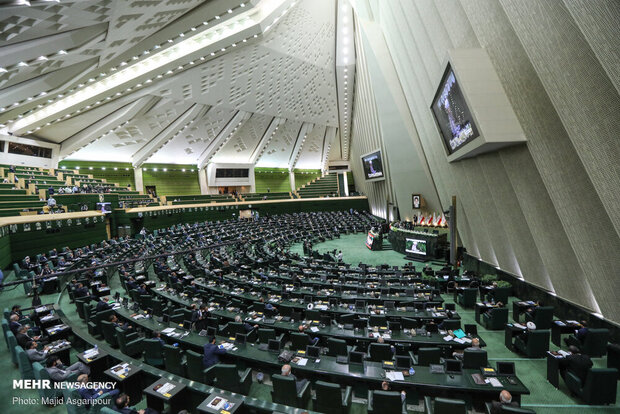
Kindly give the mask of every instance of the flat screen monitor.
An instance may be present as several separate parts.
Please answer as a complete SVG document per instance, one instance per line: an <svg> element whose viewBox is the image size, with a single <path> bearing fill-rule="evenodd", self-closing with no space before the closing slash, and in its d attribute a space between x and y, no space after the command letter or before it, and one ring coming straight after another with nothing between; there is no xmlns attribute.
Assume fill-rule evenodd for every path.
<svg viewBox="0 0 620 414"><path fill-rule="evenodd" d="M442 136L444 143L449 154L451 154L479 136L478 130L460 87L453 71L449 65L448 65L438 89L432 104L431 109Z"/></svg>
<svg viewBox="0 0 620 414"><path fill-rule="evenodd" d="M362 165L364 173L365 179L368 181L375 181L384 180L385 178L383 166L382 155L380 149L373 152L362 156L361 157Z"/></svg>
<svg viewBox="0 0 620 414"><path fill-rule="evenodd" d="M445 360L445 369L446 373L451 374L461 374L462 372L462 363L460 360L452 359L449 359Z"/></svg>
<svg viewBox="0 0 620 414"><path fill-rule="evenodd" d="M279 352L281 347L281 344L279 340L274 339L270 339L268 343L268 350L271 352Z"/></svg>
<svg viewBox="0 0 620 414"><path fill-rule="evenodd" d="M192 329L191 328L191 324L192 325L191 321L187 320L184 320L183 323L183 329L188 330Z"/></svg>
<svg viewBox="0 0 620 414"><path fill-rule="evenodd" d="M418 255L427 256L427 244L425 240L414 239L406 238L405 252Z"/></svg>
<svg viewBox="0 0 620 414"><path fill-rule="evenodd" d="M365 354L363 352L355 351L351 351L349 354L349 363L352 364L362 364L364 359Z"/></svg>
<svg viewBox="0 0 620 414"><path fill-rule="evenodd" d="M321 347L308 345L306 348L306 353L307 357L316 359L320 357L320 348Z"/></svg>
<svg viewBox="0 0 620 414"><path fill-rule="evenodd" d="M504 362L498 361L496 365L497 367L497 375L510 376L514 376L515 374L515 366L514 362Z"/></svg>
<svg viewBox="0 0 620 414"><path fill-rule="evenodd" d="M217 328L212 326L208 326L206 330L207 332L207 336L211 337L212 336L216 336L217 332Z"/></svg>

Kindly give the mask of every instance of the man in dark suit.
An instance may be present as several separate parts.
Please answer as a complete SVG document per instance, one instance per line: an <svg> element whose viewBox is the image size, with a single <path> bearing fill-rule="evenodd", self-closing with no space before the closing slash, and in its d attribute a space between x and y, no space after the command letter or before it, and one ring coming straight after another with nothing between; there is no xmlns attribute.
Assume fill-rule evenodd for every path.
<svg viewBox="0 0 620 414"><path fill-rule="evenodd" d="M96 306L96 312L99 312L110 309L113 307L108 303L109 299L106 297L102 298L100 298L100 299Z"/></svg>
<svg viewBox="0 0 620 414"><path fill-rule="evenodd" d="M560 365L559 367L562 378L565 378L566 372L569 371L578 377L584 384L586 379L588 371L594 365L588 355L582 354L576 346L570 346L569 350L571 354L560 360Z"/></svg>
<svg viewBox="0 0 620 414"><path fill-rule="evenodd" d="M203 364L204 368L208 368L219 363L219 355L223 355L227 352L224 348L220 348L216 343L216 337L211 337L208 343L204 345L203 360Z"/></svg>
<svg viewBox="0 0 620 414"><path fill-rule="evenodd" d="M37 341L43 344L47 344L49 342L41 336L36 336L32 337L28 335L28 326L21 326L18 331L16 338L17 342L22 348L27 349L26 344L31 341Z"/></svg>
<svg viewBox="0 0 620 414"><path fill-rule="evenodd" d="M146 409L142 409L138 410L133 407L129 406L130 401L129 396L123 393L118 396L115 401L115 404L113 408L116 412L123 414L158 414L158 411L148 407Z"/></svg>
<svg viewBox="0 0 620 414"><path fill-rule="evenodd" d="M85 374L90 374L90 368L86 365L81 362L77 362L69 367L64 366L58 357L53 355L48 358L46 365L46 369L51 379L55 381L64 381L72 375L76 373Z"/></svg>
<svg viewBox="0 0 620 414"><path fill-rule="evenodd" d="M16 313L10 316L9 328L12 331L14 335L17 335L22 325L19 321L19 317Z"/></svg>
<svg viewBox="0 0 620 414"><path fill-rule="evenodd" d="M82 283L78 283L74 294L75 297L78 298L86 297L90 295L90 293L87 287L85 287Z"/></svg>
<svg viewBox="0 0 620 414"><path fill-rule="evenodd" d="M519 404L513 401L512 402L512 397L510 393L506 390L502 390L500 393L500 397L499 401L492 401L491 410L490 409L491 414L499 414L502 406L506 406L519 407Z"/></svg>

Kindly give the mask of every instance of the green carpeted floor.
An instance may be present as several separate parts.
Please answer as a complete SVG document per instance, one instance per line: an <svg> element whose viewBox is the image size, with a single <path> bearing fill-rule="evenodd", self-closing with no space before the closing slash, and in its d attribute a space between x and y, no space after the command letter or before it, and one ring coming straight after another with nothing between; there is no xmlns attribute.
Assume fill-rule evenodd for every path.
<svg viewBox="0 0 620 414"><path fill-rule="evenodd" d="M546 382L546 359L533 360L521 358L504 346L504 331L486 331L482 326L478 326L478 331L485 340L491 363L498 359L515 361L518 376L531 391L531 395L524 397L522 402L524 406L532 408L539 414L590 414L620 412L620 405L605 407L595 407L583 405L569 395L564 383L560 380L560 390L556 389ZM334 250L342 250L346 262L354 264L361 262L372 264L404 265L407 261L403 255L389 249L389 244L385 241L383 251L371 251L364 246L366 234L345 235L338 239L315 245L315 249L324 252ZM0 413L30 414L34 411L52 414L66 413L66 406L49 407L14 405L12 400L14 396L25 398L38 398L37 392L26 390L12 390L12 379L19 379L19 370L13 365L4 342L0 347L0 371L4 374L0 380ZM0 292L0 307L5 308L17 303L25 307L30 306L30 299L23 294L23 288L12 289ZM254 383L250 392L250 396L271 401L271 385L268 379L264 384ZM63 295L60 305L73 323L80 326L84 324L76 314L74 305L68 303L67 295ZM462 323L474 323L474 311L461 308L457 304L457 309L462 318ZM351 414L366 414L365 400L355 398ZM42 298L43 303L51 303L56 301L58 295L47 295ZM113 278L111 285L113 291L120 290L118 279ZM595 366L605 366L605 358L594 359ZM290 249L295 252L302 253L302 246L298 243ZM408 406L413 411L422 411L422 405L415 407ZM443 296L448 302L452 302L452 297ZM144 408L145 403L143 399L138 408ZM7 280L11 280L12 274L7 274ZM550 349L556 349L553 344Z"/></svg>

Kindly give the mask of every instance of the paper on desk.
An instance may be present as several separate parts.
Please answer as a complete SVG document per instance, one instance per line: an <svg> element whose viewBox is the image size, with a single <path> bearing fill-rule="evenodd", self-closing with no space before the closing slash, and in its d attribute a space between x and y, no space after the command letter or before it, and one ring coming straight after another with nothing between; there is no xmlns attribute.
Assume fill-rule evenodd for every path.
<svg viewBox="0 0 620 414"><path fill-rule="evenodd" d="M562 350L558 350L558 353L563 356L565 357L571 354L569 353L571 352L569 352Z"/></svg>
<svg viewBox="0 0 620 414"><path fill-rule="evenodd" d="M391 381L403 381L404 379L402 372L396 371L389 371L387 372L386 373L386 378L390 380Z"/></svg>
<svg viewBox="0 0 620 414"><path fill-rule="evenodd" d="M300 358L296 363L297 365L302 366L306 366L306 365L308 361L308 359L306 358Z"/></svg>
<svg viewBox="0 0 620 414"><path fill-rule="evenodd" d="M314 326L310 327L310 330L313 332L318 332L319 330L319 328Z"/></svg>
<svg viewBox="0 0 620 414"><path fill-rule="evenodd" d="M444 341L450 341L454 339L451 335L446 335L448 336L443 337Z"/></svg>
<svg viewBox="0 0 620 414"><path fill-rule="evenodd" d="M163 330L160 332L164 334L169 334L173 332L174 332L174 328L167 328Z"/></svg>
<svg viewBox="0 0 620 414"><path fill-rule="evenodd" d="M488 382L494 387L502 387L502 385L500 381L495 377L490 377L489 379L488 377Z"/></svg>

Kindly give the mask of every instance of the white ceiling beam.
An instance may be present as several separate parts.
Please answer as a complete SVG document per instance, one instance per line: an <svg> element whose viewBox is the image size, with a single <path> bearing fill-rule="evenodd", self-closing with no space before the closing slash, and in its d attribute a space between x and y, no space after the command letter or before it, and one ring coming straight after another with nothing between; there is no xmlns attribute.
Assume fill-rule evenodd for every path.
<svg viewBox="0 0 620 414"><path fill-rule="evenodd" d="M132 155L132 164L135 168L139 167L154 154L197 119L202 118L207 111L209 107L204 105L196 104L192 105L184 112L167 126L159 133L148 141L149 142Z"/></svg>
<svg viewBox="0 0 620 414"><path fill-rule="evenodd" d="M207 146L200 156L199 156L197 164L199 169L204 168L217 152L233 137L235 133L245 122L251 118L252 113L242 111L238 111L235 115L211 142Z"/></svg>
<svg viewBox="0 0 620 414"><path fill-rule="evenodd" d="M331 146L335 140L337 132L337 128L333 127L327 127L325 131L323 142L321 160L321 169L325 171L327 163Z"/></svg>
<svg viewBox="0 0 620 414"><path fill-rule="evenodd" d="M145 96L116 110L103 118L77 133L62 142L59 156L62 160L73 153L97 140L119 126L148 111L160 98L151 96Z"/></svg>
<svg viewBox="0 0 620 414"><path fill-rule="evenodd" d="M158 76L166 76L181 72L193 66L189 62L201 59L210 59L241 45L245 45L271 28L293 4L293 0L262 0L249 3L255 7L244 7L244 11L228 19L215 19L202 30L189 31L178 36L183 40L173 41L171 45L149 53L147 57L136 61L122 62L102 78L27 115L11 124L10 131L17 134L37 127L83 108L96 102L100 102L110 96L118 96L135 90L134 86L152 81Z"/></svg>
<svg viewBox="0 0 620 414"><path fill-rule="evenodd" d="M274 117L250 157L249 163L254 164L258 161L264 152L266 148L277 131L286 121L286 119Z"/></svg>
<svg viewBox="0 0 620 414"><path fill-rule="evenodd" d="M350 155L350 142L352 119L352 110L354 94L355 64L356 59L355 54L355 49L354 14L349 0L338 0L336 34L336 57L335 61L336 67L336 79L338 103L339 133L339 139L340 158L343 160L348 160ZM337 157L337 153L333 154Z"/></svg>
<svg viewBox="0 0 620 414"><path fill-rule="evenodd" d="M303 145L304 144L308 134L311 132L314 127L314 124L308 122L304 122L301 127L298 134L297 138L289 159L288 168L291 172L295 167L300 156Z"/></svg>

